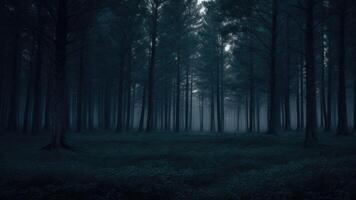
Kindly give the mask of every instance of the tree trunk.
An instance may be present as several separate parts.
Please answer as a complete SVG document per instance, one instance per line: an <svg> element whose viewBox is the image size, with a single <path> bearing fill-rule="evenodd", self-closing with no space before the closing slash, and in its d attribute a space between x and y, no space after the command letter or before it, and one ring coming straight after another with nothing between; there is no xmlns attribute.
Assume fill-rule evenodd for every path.
<svg viewBox="0 0 356 200"><path fill-rule="evenodd" d="M124 86L125 80L124 82L125 76L126 56L126 52L122 52L120 63L120 76L119 80L118 97L117 119L116 130L118 132L122 132L123 130L125 116L124 118Z"/></svg>
<svg viewBox="0 0 356 200"><path fill-rule="evenodd" d="M220 134L222 131L222 127L221 106L221 82L220 76L221 70L221 61L220 63L221 56L220 49L223 47L219 45L219 49L218 62L216 66L216 103L217 125L217 129Z"/></svg>
<svg viewBox="0 0 356 200"><path fill-rule="evenodd" d="M51 110L52 110L51 114L53 121L53 126L51 127L52 137L51 142L43 149L49 150L61 147L68 148L65 139L65 135L68 126L67 113L68 106L67 105L66 75L66 59L67 47L66 49L67 41L67 28L68 24L67 17L67 0L58 1L57 14L56 28L55 53L55 64L54 68L51 73L52 77L52 82L51 86L53 86L50 92L51 97L50 100Z"/></svg>
<svg viewBox="0 0 356 200"><path fill-rule="evenodd" d="M176 80L176 99L175 116L176 114L175 121L175 132L179 132L180 130L180 91L181 93L180 88L181 81L180 78L181 69L180 58L180 52L178 49L177 54L177 63Z"/></svg>
<svg viewBox="0 0 356 200"><path fill-rule="evenodd" d="M83 128L83 110L82 112L83 104L83 99L84 93L83 95L85 85L84 72L84 57L85 41L84 37L86 36L82 35L80 43L80 50L79 77L78 93L77 108L77 117L76 121L77 123L77 132L82 132Z"/></svg>
<svg viewBox="0 0 356 200"><path fill-rule="evenodd" d="M127 78L127 105L126 122L126 131L130 131L131 127L131 110L132 86L132 52L132 48L130 44L129 50L128 61Z"/></svg>
<svg viewBox="0 0 356 200"><path fill-rule="evenodd" d="M270 98L269 107L269 114L268 133L270 134L274 134L278 131L280 122L279 121L278 117L279 113L278 105L276 98L276 90L277 92L276 85L276 52L277 44L276 46L277 40L277 0L272 0L272 22L271 37L272 35L271 45L270 60L271 58L269 83L270 88L269 90L270 94L269 100Z"/></svg>
<svg viewBox="0 0 356 200"><path fill-rule="evenodd" d="M211 103L210 107L211 105L210 110L210 132L215 132L215 111L214 113L215 109L214 100L215 99L214 94L214 90L212 86L211 91L211 102L209 103Z"/></svg>
<svg viewBox="0 0 356 200"><path fill-rule="evenodd" d="M143 88L143 93L142 97L141 110L139 126L139 130L141 133L144 129L144 122L146 109L147 95L147 85L145 81Z"/></svg>
<svg viewBox="0 0 356 200"><path fill-rule="evenodd" d="M240 132L240 110L241 106L240 106L239 102L237 102L236 111L236 131L239 132Z"/></svg>
<svg viewBox="0 0 356 200"><path fill-rule="evenodd" d="M306 69L307 91L307 109L306 122L305 141L305 145L309 145L313 144L316 140L316 94L315 71L315 63L314 58L315 60L314 47L314 10L315 4L314 0L306 0L307 4L306 13L306 19L305 42L305 47Z"/></svg>
<svg viewBox="0 0 356 200"><path fill-rule="evenodd" d="M200 132L203 132L204 130L204 98L203 94L200 94L200 118L199 116L200 120Z"/></svg>
<svg viewBox="0 0 356 200"><path fill-rule="evenodd" d="M289 71L290 65L290 54L291 50L290 41L290 17L288 14L287 21L287 43L286 68L286 72L285 77L286 75L285 90L285 100L284 104L285 108L284 107L285 112L285 116L284 119L285 119L284 123L284 127L285 131L289 131L291 129L290 110L290 69Z"/></svg>
<svg viewBox="0 0 356 200"><path fill-rule="evenodd" d="M20 15L19 11L16 11L15 18L14 30L13 35L13 41L12 58L12 67L10 85L10 100L9 111L10 109L7 128L11 131L16 131L18 127L18 114L19 100L18 95L19 97L18 86L19 82L18 78L19 70L19 58L20 44L21 30L20 19Z"/></svg>
<svg viewBox="0 0 356 200"><path fill-rule="evenodd" d="M185 132L188 132L189 128L189 93L190 95L189 88L190 88L189 81L189 64L187 64L186 72L186 76L185 91Z"/></svg>
<svg viewBox="0 0 356 200"><path fill-rule="evenodd" d="M345 0L342 0L340 13L339 16L339 82L338 87L339 85L338 92L338 125L337 134L340 135L347 135L348 133L347 115L346 94L345 68L345 56L346 52L345 47L345 29L346 9Z"/></svg>
<svg viewBox="0 0 356 200"><path fill-rule="evenodd" d="M146 132L151 132L153 127L154 109L154 101L155 95L154 91L155 87L155 68L156 48L157 33L158 17L158 10L160 5L159 4L158 0L154 0L153 14L152 19L151 43L151 48L150 52L151 52L150 58L150 62L148 72L149 70L148 85L148 110L147 117Z"/></svg>
<svg viewBox="0 0 356 200"><path fill-rule="evenodd" d="M43 50L42 46L43 40L43 33L44 29L43 22L43 5L42 0L38 1L38 12L37 16L38 24L37 28L38 28L36 35L37 44L36 61L36 66L35 79L34 88L35 92L34 97L34 108L32 116L33 120L32 127L32 133L37 133L42 130L41 129L41 111L42 105L41 107L42 89L42 58Z"/></svg>
<svg viewBox="0 0 356 200"><path fill-rule="evenodd" d="M356 132L356 66L355 64L353 78L354 78L353 83L353 113L354 111L353 116L353 131Z"/></svg>

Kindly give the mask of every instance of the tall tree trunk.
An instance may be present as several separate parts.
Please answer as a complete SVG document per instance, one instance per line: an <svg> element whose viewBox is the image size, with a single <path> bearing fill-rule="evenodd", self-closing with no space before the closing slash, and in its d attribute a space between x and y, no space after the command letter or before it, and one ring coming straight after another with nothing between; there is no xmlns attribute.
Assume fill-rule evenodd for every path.
<svg viewBox="0 0 356 200"><path fill-rule="evenodd" d="M181 94L180 88L181 82L180 77L181 69L180 56L180 52L178 49L177 54L177 63L176 80L176 101L175 116L176 114L175 121L175 132L179 132L180 130L180 92Z"/></svg>
<svg viewBox="0 0 356 200"><path fill-rule="evenodd" d="M141 133L144 129L144 122L146 109L147 95L147 86L146 81L143 86L143 93L142 97L141 110L139 126L139 130Z"/></svg>
<svg viewBox="0 0 356 200"><path fill-rule="evenodd" d="M189 130L192 131L193 119L193 78L194 74L192 73L191 72L190 85L190 106L189 121Z"/></svg>
<svg viewBox="0 0 356 200"><path fill-rule="evenodd" d="M345 0L342 0L341 5L339 17L339 82L338 87L339 85L338 92L338 125L337 134L340 135L347 135L348 133L347 115L346 94L345 68L345 56L346 52L345 47L345 29L346 9Z"/></svg>
<svg viewBox="0 0 356 200"><path fill-rule="evenodd" d="M200 122L200 132L203 132L204 130L204 98L203 94L200 94L200 110L199 108L200 112L200 118L199 116Z"/></svg>
<svg viewBox="0 0 356 200"><path fill-rule="evenodd" d="M42 0L39 0L38 3L37 24L38 22L37 29L38 29L36 35L37 44L36 59L36 66L35 79L34 88L35 92L34 97L34 108L32 116L33 120L32 127L32 133L37 133L42 130L41 129L41 111L42 105L41 107L42 91L42 69L43 39L43 33L44 29L43 22L43 4Z"/></svg>
<svg viewBox="0 0 356 200"><path fill-rule="evenodd" d="M211 100L210 104L211 102L210 109L210 132L215 132L215 111L214 113L215 109L214 100L215 98L214 93L214 89L212 86L211 91Z"/></svg>
<svg viewBox="0 0 356 200"><path fill-rule="evenodd" d="M220 90L220 116L221 120L220 124L221 128L220 132L224 132L225 122L225 110L224 87L224 45L222 41L220 49L220 69Z"/></svg>
<svg viewBox="0 0 356 200"><path fill-rule="evenodd" d="M218 62L216 66L216 102L217 126L217 130L220 134L222 131L222 125L221 108L221 77L220 72L221 74L221 60L220 62L221 57L220 48L221 50L222 46L221 47L219 43L219 49Z"/></svg>
<svg viewBox="0 0 356 200"><path fill-rule="evenodd" d="M353 113L354 111L353 116L353 131L356 132L356 64L354 68L353 71L354 69L353 76L354 80L353 81Z"/></svg>
<svg viewBox="0 0 356 200"><path fill-rule="evenodd" d="M271 49L270 56L271 62L270 66L269 89L269 100L270 98L269 107L269 114L268 133L270 134L274 134L278 131L280 122L278 118L279 114L279 105L276 99L276 94L277 90L276 83L276 59L277 37L277 14L278 16L277 9L277 0L272 0L272 25L271 34L272 38L271 43Z"/></svg>
<svg viewBox="0 0 356 200"><path fill-rule="evenodd" d="M287 52L286 59L286 72L285 77L286 75L285 90L285 96L284 103L285 109L284 107L285 112L285 116L284 119L285 119L284 123L284 127L285 131L289 131L291 129L290 110L290 69L289 71L290 65L290 54L291 50L290 41L290 17L288 14L287 19Z"/></svg>
<svg viewBox="0 0 356 200"><path fill-rule="evenodd" d="M18 99L19 94L18 90L19 84L18 76L19 72L19 63L20 40L21 34L20 15L20 11L16 10L15 17L13 37L13 41L12 58L12 68L11 75L10 92L10 96L9 115L7 128L11 131L16 131L18 127L18 117L19 97Z"/></svg>
<svg viewBox="0 0 356 200"><path fill-rule="evenodd" d="M43 148L49 150L60 147L68 147L65 140L65 134L67 130L68 126L68 118L67 114L68 110L67 100L66 78L66 74L67 34L68 19L67 6L68 0L59 0L57 6L56 32L55 49L55 64L54 68L51 73L52 77L52 81L50 95L51 95L50 102L51 114L53 121L53 126L51 127L52 137L51 142Z"/></svg>
<svg viewBox="0 0 356 200"><path fill-rule="evenodd" d="M299 79L300 79L298 76L298 84L296 96L296 103L297 119L297 129L295 130L300 131L301 129L301 116L300 101L300 88Z"/></svg>
<svg viewBox="0 0 356 200"><path fill-rule="evenodd" d="M327 66L325 63L325 57L326 56L322 55L322 64L321 68L320 93L320 118L321 124L320 122L321 128L325 128L326 111L325 94L325 68L327 68ZM324 54L325 47L322 44L323 54Z"/></svg>
<svg viewBox="0 0 356 200"><path fill-rule="evenodd" d="M77 125L77 132L82 132L83 128L83 110L82 112L83 104L83 100L85 83L84 61L85 42L85 37L86 36L82 35L80 43L80 47L79 74L78 96L77 105L77 117L76 121Z"/></svg>
<svg viewBox="0 0 356 200"><path fill-rule="evenodd" d="M126 122L126 131L130 131L131 127L130 125L131 123L131 110L132 86L132 52L132 48L130 44L129 51L128 59L127 80L127 105Z"/></svg>
<svg viewBox="0 0 356 200"><path fill-rule="evenodd" d="M189 92L190 87L189 82L189 78L190 68L188 63L187 66L186 71L186 75L185 79L186 77L185 90L185 131L188 132L189 128L189 98L190 90Z"/></svg>
<svg viewBox="0 0 356 200"><path fill-rule="evenodd" d="M26 91L26 99L24 115L24 120L22 130L23 132L27 133L31 132L31 128L29 127L32 127L31 120L31 118L33 111L32 101L34 97L34 84L36 80L36 67L34 64L34 57L36 49L36 41L33 41L32 43L30 59L29 67L30 65L30 71L27 84Z"/></svg>
<svg viewBox="0 0 356 200"><path fill-rule="evenodd" d="M245 101L245 122L246 132L248 132L249 120L249 114L250 116L249 109L249 104L248 97L246 94Z"/></svg>
<svg viewBox="0 0 356 200"><path fill-rule="evenodd" d="M154 109L154 101L155 95L154 91L155 87L155 68L156 48L157 33L158 19L158 10L160 5L158 0L154 0L152 21L151 42L151 48L150 53L151 51L150 58L149 66L148 89L148 110L147 117L146 132L151 132L153 127Z"/></svg>
<svg viewBox="0 0 356 200"><path fill-rule="evenodd" d="M240 109L241 107L239 102L237 102L236 109L236 131L239 132L240 132Z"/></svg>
<svg viewBox="0 0 356 200"><path fill-rule="evenodd" d="M331 61L332 57L331 53L332 53L331 49L329 49L328 53L329 65L328 63L327 74L327 86L326 103L326 107L325 126L325 132L327 132L331 131L332 123L332 101L333 87L332 80L333 82L332 76L333 78L333 65ZM330 39L328 39L325 41L327 46L330 48L331 44L329 43L331 42ZM330 34L330 26L328 23L326 30L325 31L329 32L324 34Z"/></svg>
<svg viewBox="0 0 356 200"><path fill-rule="evenodd" d="M249 113L249 123L248 132L250 132L251 133L255 131L255 92L254 70L254 64L252 52L248 53L250 54L249 75ZM251 42L251 39L250 40Z"/></svg>
<svg viewBox="0 0 356 200"><path fill-rule="evenodd" d="M306 68L307 90L307 109L306 122L305 141L305 145L309 145L313 144L316 140L316 88L315 77L314 44L314 10L315 4L314 0L306 0L307 5L306 10L306 19L305 42L305 46Z"/></svg>
<svg viewBox="0 0 356 200"><path fill-rule="evenodd" d="M256 132L259 133L260 131L260 102L259 97L260 96L256 95Z"/></svg>
<svg viewBox="0 0 356 200"><path fill-rule="evenodd" d="M120 73L118 93L118 99L117 118L116 131L118 132L122 132L123 130L124 122L125 118L124 113L124 86L125 80L124 82L125 77L125 73L126 69L125 70L126 62L126 52L122 52L120 63Z"/></svg>

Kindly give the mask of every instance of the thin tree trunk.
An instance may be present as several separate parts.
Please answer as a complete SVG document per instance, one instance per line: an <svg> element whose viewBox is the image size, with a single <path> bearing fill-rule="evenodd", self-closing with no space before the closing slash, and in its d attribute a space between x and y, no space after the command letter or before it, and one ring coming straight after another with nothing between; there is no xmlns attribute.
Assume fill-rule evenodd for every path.
<svg viewBox="0 0 356 200"><path fill-rule="evenodd" d="M21 30L20 19L20 15L19 11L16 11L15 17L14 34L13 44L12 55L12 65L10 89L10 96L9 115L7 128L11 131L16 131L18 127L18 109L19 105L18 90L18 86L19 82L18 78L19 70L19 62L20 40Z"/></svg>
<svg viewBox="0 0 356 200"><path fill-rule="evenodd" d="M124 91L125 75L126 57L126 53L124 52L122 52L120 64L120 76L119 80L118 97L117 119L116 130L118 132L122 132L123 130L124 122L125 118L124 111Z"/></svg>
<svg viewBox="0 0 356 200"><path fill-rule="evenodd" d="M142 97L141 110L140 119L139 126L139 130L141 133L144 129L144 122L146 109L147 95L147 88L146 83L145 81L143 88L143 93Z"/></svg>
<svg viewBox="0 0 356 200"><path fill-rule="evenodd" d="M215 132L215 111L214 113L215 109L214 100L215 99L214 94L214 90L212 86L211 91L211 103L210 107L211 105L210 112L210 132Z"/></svg>
<svg viewBox="0 0 356 200"><path fill-rule="evenodd" d="M128 61L127 78L127 105L126 122L126 131L130 131L131 129L131 110L132 86L132 50L131 45L129 49Z"/></svg>
<svg viewBox="0 0 356 200"><path fill-rule="evenodd" d="M175 132L179 132L180 130L180 91L181 93L180 88L180 75L181 71L180 60L180 52L178 49L177 54L177 63L176 80L176 101L175 122Z"/></svg>
<svg viewBox="0 0 356 200"><path fill-rule="evenodd" d="M44 29L43 22L43 4L42 0L38 0L38 11L37 16L38 24L37 28L38 28L36 35L37 44L36 61L36 67L34 89L35 89L34 100L34 108L32 116L33 120L32 127L32 133L36 133L40 131L41 131L41 111L42 105L41 107L42 91L42 58L43 50L42 46L43 41L43 37L42 37Z"/></svg>
<svg viewBox="0 0 356 200"><path fill-rule="evenodd" d="M185 92L185 132L188 132L189 128L189 92L190 94L189 89L190 88L189 81L189 76L190 68L189 70L189 65L188 63L186 70L186 75Z"/></svg>
<svg viewBox="0 0 356 200"><path fill-rule="evenodd" d="M272 22L271 37L272 35L271 45L270 60L271 58L269 83L270 89L269 93L270 92L269 96L270 100L269 105L269 114L268 133L270 134L274 134L278 131L280 122L279 121L278 117L279 113L278 105L276 98L276 52L277 44L276 46L277 40L277 0L272 0Z"/></svg>
<svg viewBox="0 0 356 200"><path fill-rule="evenodd" d="M148 110L147 117L146 132L151 132L153 127L154 107L154 100L155 96L154 92L155 86L155 68L156 48L157 33L158 19L158 10L160 5L159 4L158 0L154 0L153 14L152 18L152 22L151 43L151 48L150 53L151 51L149 68L148 89Z"/></svg>
<svg viewBox="0 0 356 200"><path fill-rule="evenodd" d="M290 17L288 14L287 21L287 47L286 66L286 74L285 93L285 104L284 102L285 108L284 107L285 112L285 116L284 127L285 131L289 131L291 129L290 110L290 69L289 71L290 65L290 53L291 49L290 42Z"/></svg>
<svg viewBox="0 0 356 200"><path fill-rule="evenodd" d="M345 53L346 55L345 46L345 27L346 9L345 0L342 0L339 17L339 82L338 87L339 85L338 92L338 125L337 134L340 135L347 135L348 133L347 115L346 94L345 68Z"/></svg>

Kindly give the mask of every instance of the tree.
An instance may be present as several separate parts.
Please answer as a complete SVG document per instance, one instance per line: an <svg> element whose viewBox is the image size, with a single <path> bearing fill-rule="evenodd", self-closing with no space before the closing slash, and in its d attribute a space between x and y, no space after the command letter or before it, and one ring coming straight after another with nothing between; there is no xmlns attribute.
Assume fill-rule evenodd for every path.
<svg viewBox="0 0 356 200"><path fill-rule="evenodd" d="M314 143L317 139L316 134L316 93L315 70L315 63L314 59L315 55L314 48L314 29L315 25L314 18L314 10L316 3L314 0L305 0L305 22L306 26L305 33L305 65L306 69L307 99L307 110L306 119L307 125L306 123L305 138L305 145L310 145Z"/></svg>

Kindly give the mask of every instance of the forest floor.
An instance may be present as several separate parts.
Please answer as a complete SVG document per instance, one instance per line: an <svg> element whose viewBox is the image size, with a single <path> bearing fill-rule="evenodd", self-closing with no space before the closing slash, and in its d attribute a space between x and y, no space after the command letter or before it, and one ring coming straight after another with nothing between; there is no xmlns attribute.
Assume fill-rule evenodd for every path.
<svg viewBox="0 0 356 200"><path fill-rule="evenodd" d="M318 145L303 149L303 135L293 134L278 136L270 136L261 134L221 135L202 135L162 133L148 134L137 134L89 133L87 134L69 134L68 141L74 147L72 151L65 150L45 151L40 150L49 140L48 136L4 135L0 136L0 199L34 199L38 200L59 199L74 200L87 199L99 200L130 199L150 199L154 200L165 199L254 199L356 199L356 137L321 136Z"/></svg>

